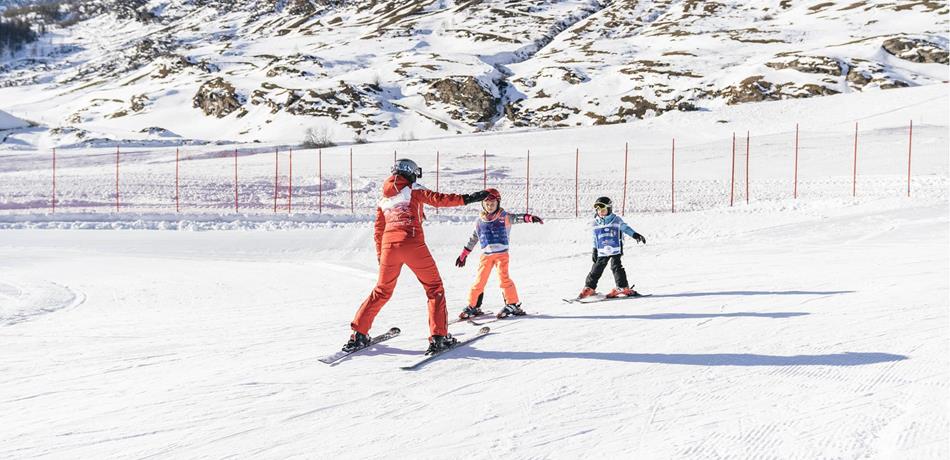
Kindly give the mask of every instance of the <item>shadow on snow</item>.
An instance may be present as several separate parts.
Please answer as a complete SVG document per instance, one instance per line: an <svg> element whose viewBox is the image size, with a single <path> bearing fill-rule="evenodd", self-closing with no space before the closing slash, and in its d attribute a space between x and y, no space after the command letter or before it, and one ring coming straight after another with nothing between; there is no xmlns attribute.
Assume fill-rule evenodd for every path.
<svg viewBox="0 0 950 460"><path fill-rule="evenodd" d="M790 356L718 353L708 354L661 354L639 353L597 352L512 352L475 350L464 357L469 358L515 360L570 359L580 359L601 360L619 362L706 366L854 366L906 360L908 356L885 353L869 352L850 352L822 355L796 355Z"/></svg>
<svg viewBox="0 0 950 460"><path fill-rule="evenodd" d="M575 316L569 315L559 316L538 314L540 315L530 315L529 318L536 319L643 319L654 320L677 319L699 319L725 317L751 317L774 318L787 318L808 315L811 313L801 312L771 312L767 313L755 312L735 312L731 313L666 313L635 315L579 315Z"/></svg>
<svg viewBox="0 0 950 460"><path fill-rule="evenodd" d="M672 294L654 294L650 296L653 298L667 298L690 297L713 296L744 296L767 295L830 295L852 293L857 292L852 290L838 291L796 291L724 291L702 292L692 292Z"/></svg>

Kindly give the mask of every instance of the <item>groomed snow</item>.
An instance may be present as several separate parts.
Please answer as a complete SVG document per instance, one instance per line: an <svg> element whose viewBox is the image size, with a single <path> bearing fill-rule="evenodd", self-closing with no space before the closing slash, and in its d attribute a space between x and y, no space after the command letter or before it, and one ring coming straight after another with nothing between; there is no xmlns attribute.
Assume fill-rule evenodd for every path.
<svg viewBox="0 0 950 460"><path fill-rule="evenodd" d="M143 191L128 214L109 213L108 152L77 152L63 167L63 190L82 185L88 200L104 203L45 215L47 152L10 154L0 172L5 207L0 245L0 457L109 458L149 457L356 458L815 458L938 459L950 457L947 393L950 388L950 210L948 200L946 85L659 117L651 124L481 136L421 143L359 146L376 156L358 174L360 212L350 217L344 193L329 215L269 215L266 185L260 185L261 206L246 217L227 212L229 161L209 154L189 162L190 181L220 180L221 188L195 188L198 199L218 204L211 211L191 204L182 215L166 209L168 194ZM468 192L481 187L480 152L485 144L505 173L497 175L508 210L522 211L524 195L515 188L525 146L539 153L531 207L546 223L513 228L511 273L530 317L493 323L493 334L411 373L398 368L423 353L428 332L423 291L408 269L372 331L399 326L403 335L332 367L316 361L344 344L353 314L374 284L377 270L368 210L392 145L420 154L443 144L473 165L449 164L457 175L442 186ZM573 218L573 145L589 146L588 171L611 171L612 178L589 178L581 193L581 212L587 215L591 197L605 193L618 199L617 146L628 140L639 142L638 185L645 188L624 217L649 243L627 243L624 264L637 289L654 297L578 306L560 301L579 292L591 263L587 218ZM467 240L477 206L433 215L426 237L443 275L450 315L463 308L475 264L459 269L452 263ZM755 121L762 151L751 201L729 206L721 178L732 131ZM800 117L822 144L809 144L809 186L794 200L787 175L789 128ZM695 189L677 213L668 212L669 137L677 133L677 168ZM141 178L168 173L167 148L122 167ZM853 121L866 130L857 197L850 196ZM906 122L914 120L914 194L906 197ZM242 156L248 175L273 175L273 152ZM486 308L498 309L502 298L493 278L486 292ZM449 330L463 338L477 328L461 323ZM155 231L151 228L240 231ZM613 287L608 271L599 289ZM77 231L70 228L116 228L121 230Z"/></svg>

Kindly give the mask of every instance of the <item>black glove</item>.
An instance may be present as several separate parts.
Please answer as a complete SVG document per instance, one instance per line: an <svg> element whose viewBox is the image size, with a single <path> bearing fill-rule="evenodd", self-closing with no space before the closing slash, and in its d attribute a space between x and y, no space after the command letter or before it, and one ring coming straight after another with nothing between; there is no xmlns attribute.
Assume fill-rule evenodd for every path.
<svg viewBox="0 0 950 460"><path fill-rule="evenodd" d="M638 233L634 233L633 237L632 238L636 241L642 244L646 244L646 238L642 235Z"/></svg>
<svg viewBox="0 0 950 460"><path fill-rule="evenodd" d="M592 258L592 260L595 264L598 260L598 253L596 248L593 249Z"/></svg>
<svg viewBox="0 0 950 460"><path fill-rule="evenodd" d="M466 205L471 203L483 201L489 196L488 192L484 190L476 192L470 194L466 194L462 195L463 200Z"/></svg>

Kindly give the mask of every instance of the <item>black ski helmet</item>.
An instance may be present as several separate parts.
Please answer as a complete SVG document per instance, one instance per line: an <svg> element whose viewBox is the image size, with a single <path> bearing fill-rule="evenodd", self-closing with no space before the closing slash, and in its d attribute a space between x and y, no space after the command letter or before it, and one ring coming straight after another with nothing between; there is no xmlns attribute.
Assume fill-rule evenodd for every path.
<svg viewBox="0 0 950 460"><path fill-rule="evenodd" d="M397 159L391 169L391 173L395 175L401 175L410 181L410 183L414 183L416 179L422 177L422 170L413 160L404 158L402 159Z"/></svg>
<svg viewBox="0 0 950 460"><path fill-rule="evenodd" d="M594 204L595 209L602 206L606 208L608 212L608 214L612 212L612 200L608 197L605 196L597 198Z"/></svg>

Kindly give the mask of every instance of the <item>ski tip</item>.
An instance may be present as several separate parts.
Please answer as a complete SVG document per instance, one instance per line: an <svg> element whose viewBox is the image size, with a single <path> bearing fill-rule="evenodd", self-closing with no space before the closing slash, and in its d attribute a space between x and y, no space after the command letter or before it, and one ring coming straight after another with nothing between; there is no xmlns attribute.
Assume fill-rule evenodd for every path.
<svg viewBox="0 0 950 460"><path fill-rule="evenodd" d="M397 327L392 327L389 331L389 333L393 334L397 334L401 333L401 330Z"/></svg>
<svg viewBox="0 0 950 460"><path fill-rule="evenodd" d="M490 328L486 326L479 329L479 334L486 334L490 332Z"/></svg>

